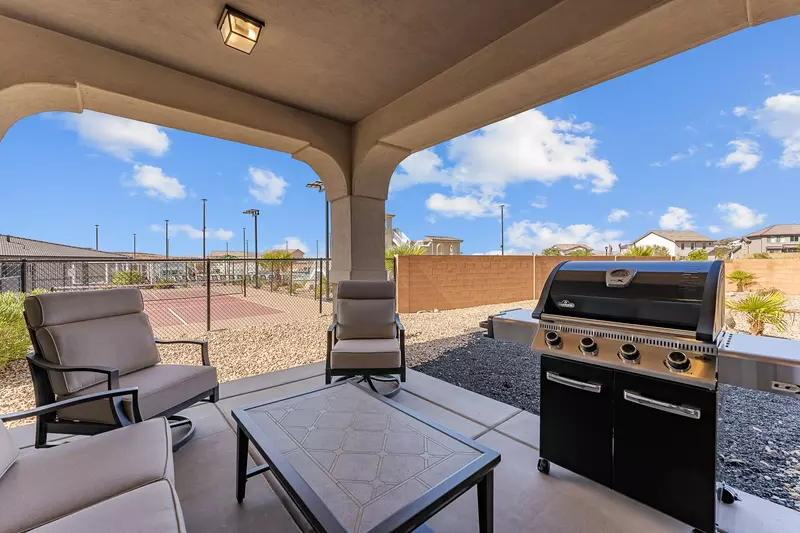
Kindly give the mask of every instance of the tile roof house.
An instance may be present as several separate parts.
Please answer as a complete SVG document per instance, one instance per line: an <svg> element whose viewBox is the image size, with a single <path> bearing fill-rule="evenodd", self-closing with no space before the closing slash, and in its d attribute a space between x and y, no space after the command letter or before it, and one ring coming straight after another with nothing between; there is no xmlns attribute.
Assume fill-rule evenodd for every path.
<svg viewBox="0 0 800 533"><path fill-rule="evenodd" d="M584 244L576 243L560 243L552 246L552 248L556 248L563 255L568 255L571 253L579 251L583 251L591 253L594 250L589 246Z"/></svg>
<svg viewBox="0 0 800 533"><path fill-rule="evenodd" d="M0 234L0 259L54 258L75 259L104 259L127 258L124 254L101 251L93 249L60 244Z"/></svg>
<svg viewBox="0 0 800 533"><path fill-rule="evenodd" d="M710 255L716 244L715 240L690 230L651 230L641 237L633 241L633 244L638 247L655 246L662 246L666 248L671 256L680 257L684 257L693 251L699 249L706 250Z"/></svg>
<svg viewBox="0 0 800 533"><path fill-rule="evenodd" d="M743 238L743 245L741 251L744 254L767 253L787 253L800 251L800 224L775 224L749 234Z"/></svg>

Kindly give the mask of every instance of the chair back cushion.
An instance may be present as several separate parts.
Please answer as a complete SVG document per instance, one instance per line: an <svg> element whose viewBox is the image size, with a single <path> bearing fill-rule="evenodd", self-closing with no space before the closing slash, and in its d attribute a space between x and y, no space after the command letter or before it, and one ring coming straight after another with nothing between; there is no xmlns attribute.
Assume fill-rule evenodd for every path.
<svg viewBox="0 0 800 533"><path fill-rule="evenodd" d="M141 292L137 289L115 289L109 290L63 293L52 293L29 296L25 301L25 309L29 327L33 329L42 356L50 362L68 366L105 366L115 368L123 375L157 364L160 359L149 321L145 313ZM106 380L105 374L82 372L50 372L50 382L55 393L59 395L71 394Z"/></svg>
<svg viewBox="0 0 800 533"><path fill-rule="evenodd" d="M366 281L344 280L337 285L337 316L338 322L336 334L338 339L390 339L396 337L395 316L396 309L395 292L395 283L391 281Z"/></svg>
<svg viewBox="0 0 800 533"><path fill-rule="evenodd" d="M0 479L15 461L19 453L19 449L12 437L10 433L6 428L2 421L0 421Z"/></svg>

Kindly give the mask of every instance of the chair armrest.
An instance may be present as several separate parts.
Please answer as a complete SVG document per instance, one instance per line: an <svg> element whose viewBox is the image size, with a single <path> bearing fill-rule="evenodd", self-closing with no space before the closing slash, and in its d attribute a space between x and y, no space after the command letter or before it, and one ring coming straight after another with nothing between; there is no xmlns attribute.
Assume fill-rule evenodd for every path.
<svg viewBox="0 0 800 533"><path fill-rule="evenodd" d="M134 419L135 422L141 422L142 418L139 407L138 394L138 387L127 388L104 391L85 395L57 402L25 411L3 415L0 415L0 421L6 422L50 414L64 408L89 402L98 400L115 398L128 395L132 396Z"/></svg>
<svg viewBox="0 0 800 533"><path fill-rule="evenodd" d="M404 326L403 325L400 321L399 313L395 313L395 324L399 332L404 332L405 330Z"/></svg>
<svg viewBox="0 0 800 533"><path fill-rule="evenodd" d="M336 314L333 314L332 321L332 322L329 326L327 331L330 333L334 332L336 327L338 324L338 319Z"/></svg>
<svg viewBox="0 0 800 533"><path fill-rule="evenodd" d="M208 342L204 340L171 340L155 339L155 344L192 344L201 346L201 352L202 362L203 366L210 366L209 354L208 347Z"/></svg>
<svg viewBox="0 0 800 533"><path fill-rule="evenodd" d="M329 365L330 363L330 356L333 345L336 343L336 327L338 324L337 314L333 314L332 318L332 322L329 326L327 330L326 341L326 347L327 359Z"/></svg>
<svg viewBox="0 0 800 533"><path fill-rule="evenodd" d="M119 389L119 370L111 367L90 365L76 366L61 365L49 362L38 354L28 354L27 358L30 363L45 370L64 373L75 372L92 372L105 374L107 377L108 390Z"/></svg>

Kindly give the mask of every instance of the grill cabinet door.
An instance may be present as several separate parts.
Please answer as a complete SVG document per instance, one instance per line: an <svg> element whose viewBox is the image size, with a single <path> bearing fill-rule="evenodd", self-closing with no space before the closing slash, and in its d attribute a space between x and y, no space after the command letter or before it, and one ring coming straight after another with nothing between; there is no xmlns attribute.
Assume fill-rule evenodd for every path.
<svg viewBox="0 0 800 533"><path fill-rule="evenodd" d="M706 533L715 531L715 489L717 392L623 372L615 372L614 399L615 422L613 488L618 491L676 518Z"/></svg>
<svg viewBox="0 0 800 533"><path fill-rule="evenodd" d="M563 467L607 486L611 486L612 448L612 425L613 371L604 368L542 355L541 360L540 453L541 457Z"/></svg>

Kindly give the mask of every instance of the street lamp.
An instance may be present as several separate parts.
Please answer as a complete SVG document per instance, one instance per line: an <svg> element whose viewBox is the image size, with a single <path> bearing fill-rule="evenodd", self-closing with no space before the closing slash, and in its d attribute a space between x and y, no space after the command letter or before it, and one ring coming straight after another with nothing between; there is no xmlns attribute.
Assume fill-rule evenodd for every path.
<svg viewBox="0 0 800 533"><path fill-rule="evenodd" d="M500 207L501 215L501 255L505 256L504 255L504 209L505 205L501 203Z"/></svg>
<svg viewBox="0 0 800 533"><path fill-rule="evenodd" d="M326 264L325 268L326 276L326 298L330 298L330 290L329 275L330 261L329 238L329 204L326 198L325 201L325 254ZM318 180L306 185L307 188L312 189L317 189L321 193L326 190L322 181Z"/></svg>
<svg viewBox="0 0 800 533"><path fill-rule="evenodd" d="M95 224L96 232L96 250L99 250L99 225L97 224Z"/></svg>
<svg viewBox="0 0 800 533"><path fill-rule="evenodd" d="M202 228L203 238L203 259L206 259L206 205L207 199L203 198L201 199L203 206Z"/></svg>
<svg viewBox="0 0 800 533"><path fill-rule="evenodd" d="M169 219L165 220L165 259L169 258Z"/></svg>
<svg viewBox="0 0 800 533"><path fill-rule="evenodd" d="M245 211L244 210L243 214L252 215L254 219L254 246L255 268L255 288L259 289L259 278L258 269L259 267L257 254L258 254L257 236L258 236L257 230L258 228L257 222L260 211L256 209L249 209Z"/></svg>

